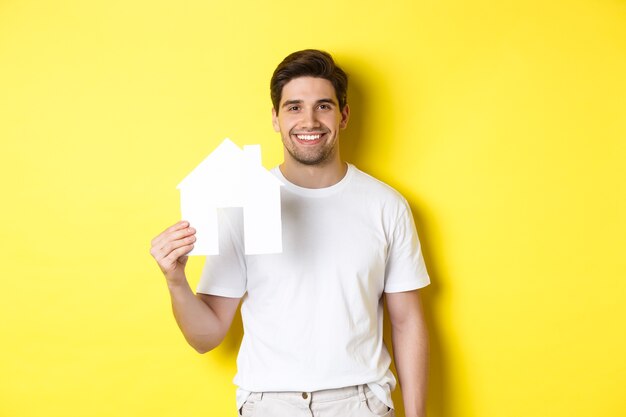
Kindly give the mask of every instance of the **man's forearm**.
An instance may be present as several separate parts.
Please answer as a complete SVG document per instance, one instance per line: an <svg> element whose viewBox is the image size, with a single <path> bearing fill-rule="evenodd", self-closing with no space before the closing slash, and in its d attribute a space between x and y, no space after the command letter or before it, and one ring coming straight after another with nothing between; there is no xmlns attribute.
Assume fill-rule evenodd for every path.
<svg viewBox="0 0 626 417"><path fill-rule="evenodd" d="M168 285L171 299L173 313L177 323L188 343L201 354L209 351L219 345L223 339L226 332L216 313L205 303L197 297L196 297L186 281L184 283L175 285Z"/></svg>
<svg viewBox="0 0 626 417"><path fill-rule="evenodd" d="M392 338L395 363L402 393L406 417L425 417L428 365L428 343L426 327L420 314L414 318L392 328Z"/></svg>
<svg viewBox="0 0 626 417"><path fill-rule="evenodd" d="M427 333L425 327L420 323L412 323L412 325L407 325L400 328L394 328L392 335L395 362L403 398L406 417L421 417L425 416L425 406L427 382L428 354L428 348Z"/></svg>

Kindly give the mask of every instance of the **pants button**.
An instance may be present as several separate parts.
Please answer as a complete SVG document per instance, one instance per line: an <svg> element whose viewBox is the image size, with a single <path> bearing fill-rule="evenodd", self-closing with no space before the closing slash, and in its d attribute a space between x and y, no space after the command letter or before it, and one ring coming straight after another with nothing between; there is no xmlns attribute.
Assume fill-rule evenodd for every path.
<svg viewBox="0 0 626 417"><path fill-rule="evenodd" d="M308 397L308 394L305 392L302 393L302 398L305 399L309 398Z"/></svg>

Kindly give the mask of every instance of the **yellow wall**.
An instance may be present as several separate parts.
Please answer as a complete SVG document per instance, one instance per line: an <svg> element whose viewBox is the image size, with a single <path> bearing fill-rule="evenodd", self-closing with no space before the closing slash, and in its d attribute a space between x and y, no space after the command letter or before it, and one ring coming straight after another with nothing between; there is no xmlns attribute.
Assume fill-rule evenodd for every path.
<svg viewBox="0 0 626 417"><path fill-rule="evenodd" d="M281 161L281 144L270 123L269 78L276 64L291 51L311 47L330 50L351 75L352 124L344 137L345 151L354 163L401 190L412 204L434 284L425 292L433 345L430 415L436 417L623 416L625 412L626 243L626 4L623 0L551 1L418 1L216 2L3 0L0 6L0 163L2 185L0 263L3 270L0 291L0 415L9 417L42 416L234 416L234 366L240 322L224 346L202 357L186 345L173 320L163 279L148 252L150 239L179 217L177 183L226 135L240 144L261 143L268 168ZM194 285L203 260L193 258L189 269Z"/></svg>

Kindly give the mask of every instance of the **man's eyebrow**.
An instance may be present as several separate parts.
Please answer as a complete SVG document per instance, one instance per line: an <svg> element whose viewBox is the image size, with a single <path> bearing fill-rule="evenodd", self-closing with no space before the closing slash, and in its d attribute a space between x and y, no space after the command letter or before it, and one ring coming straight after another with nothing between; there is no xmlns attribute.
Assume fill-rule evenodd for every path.
<svg viewBox="0 0 626 417"><path fill-rule="evenodd" d="M318 104L323 103L329 103L335 105L337 105L336 101L330 98L325 98L317 101Z"/></svg>
<svg viewBox="0 0 626 417"><path fill-rule="evenodd" d="M281 106L282 107L287 107L291 105L298 104L302 104L304 100L295 99L293 100L288 100L284 102ZM334 99L330 98L323 98L316 101L316 104L327 103L335 105L337 105L337 103Z"/></svg>
<svg viewBox="0 0 626 417"><path fill-rule="evenodd" d="M287 107L294 104L301 104L302 102L302 100L288 100L284 102L281 107Z"/></svg>

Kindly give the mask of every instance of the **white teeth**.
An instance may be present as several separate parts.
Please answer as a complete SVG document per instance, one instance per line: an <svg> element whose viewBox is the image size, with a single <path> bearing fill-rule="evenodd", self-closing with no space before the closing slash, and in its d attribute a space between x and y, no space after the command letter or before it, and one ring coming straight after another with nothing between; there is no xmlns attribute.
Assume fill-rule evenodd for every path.
<svg viewBox="0 0 626 417"><path fill-rule="evenodd" d="M303 140L310 141L319 139L321 136L321 134L317 134L315 135L295 135L299 138L297 139Z"/></svg>

